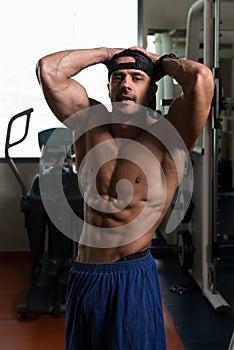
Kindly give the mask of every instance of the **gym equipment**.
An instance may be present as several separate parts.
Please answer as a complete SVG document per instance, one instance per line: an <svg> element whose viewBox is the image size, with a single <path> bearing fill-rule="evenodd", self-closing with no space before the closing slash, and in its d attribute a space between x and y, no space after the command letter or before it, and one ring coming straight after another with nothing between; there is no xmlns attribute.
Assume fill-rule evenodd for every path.
<svg viewBox="0 0 234 350"><path fill-rule="evenodd" d="M178 258L180 266L185 268L190 269L192 268L193 260L194 247L192 241L192 236L189 230L180 230L178 234Z"/></svg>
<svg viewBox="0 0 234 350"><path fill-rule="evenodd" d="M196 247L195 262L191 273L206 297L216 311L222 313L230 310L230 306L218 290L217 278L218 280L218 263L222 257L222 253L225 249L230 251L230 256L233 255L233 244L223 240L217 230L218 219L217 215L218 211L219 181L218 171L219 161L219 142L221 125L220 120L221 102L220 98L221 94L220 53L220 0L210 1L205 1L196 1L190 9L187 24L186 57L197 60L199 57L198 53L199 47L200 19L203 15L203 61L208 67L213 68L213 73L215 84L215 93L212 107L209 119L204 129L200 142L200 149L195 149L192 155L194 162L200 165L197 167L195 177L202 179L195 186L199 192L197 185L201 187L201 191L195 201L204 201L200 205L202 210L201 227L200 232L193 232L196 237ZM196 36L198 45L194 45ZM199 215L195 218L199 221Z"/></svg>
<svg viewBox="0 0 234 350"><path fill-rule="evenodd" d="M177 240L175 244L170 244L162 235L158 229L156 232L156 238L153 238L151 243L150 248L152 254L156 259L162 256L173 254L177 254L178 264L183 268L189 270L193 267L193 257L195 250L192 240L192 233L188 230L179 230L177 234Z"/></svg>
<svg viewBox="0 0 234 350"><path fill-rule="evenodd" d="M82 219L83 217L83 199L79 189L77 174L75 171L72 142L72 132L66 128L52 128L39 132L38 137L39 146L42 153L40 164L40 172L35 175L30 188L28 191L20 173L14 161L9 154L9 149L24 141L28 133L31 114L34 110L31 108L12 117L9 122L7 132L5 147L5 156L22 190L21 205L21 210L25 216L25 226L27 230L31 254L31 285L28 292L27 301L26 305L18 305L18 312L23 317L27 317L28 314L41 314L48 313L58 318L65 309L65 297L70 268L76 256L77 248L77 244L60 232L50 220L43 206L39 184L40 176L53 176L61 176L61 168L57 166L63 161L62 166L62 181L64 193L69 204L74 212ZM15 142L11 143L10 141L12 126L16 119L20 118L26 116L25 132L22 138ZM48 140L55 130L57 138L53 138L53 144L48 146L47 145ZM46 148L46 161L43 155ZM52 160L48 165L48 159Z"/></svg>
<svg viewBox="0 0 234 350"><path fill-rule="evenodd" d="M229 344L228 350L234 350L234 332L233 332L230 343Z"/></svg>
<svg viewBox="0 0 234 350"><path fill-rule="evenodd" d="M186 224L182 222L170 235L166 234L164 221L159 228L159 232L163 237L162 247L159 243L159 252L164 245L166 253L170 249L178 254L179 265L188 268L189 272L201 289L204 295L216 311L222 313L230 310L230 306L218 290L218 271L219 263L230 262L234 261L234 240L229 228L224 235L219 223L220 217L220 189L231 189L233 181L229 163L222 164L220 157L220 140L222 136L222 126L221 111L233 108L234 102L226 101L222 97L220 58L226 51L222 51L221 39L223 44L227 33L220 32L220 0L198 0L193 3L188 12L186 34L185 47L179 46L175 47L177 42L185 37L174 38L168 33L155 33L155 51L160 54L173 51L177 56L202 62L213 70L215 85L215 93L209 118L199 140L197 145L191 153L191 159L193 163L194 179L194 188L189 216L192 220L188 219ZM164 115L176 94L178 86L174 86L171 79L169 82L164 79L159 85L159 98ZM220 170L228 172L228 177L222 178L219 172ZM228 35L229 44L233 46L233 31L232 36ZM229 58L231 58L232 50L230 50ZM170 214L171 207L165 221ZM179 30L176 35L180 36ZM232 192L229 196L233 198Z"/></svg>

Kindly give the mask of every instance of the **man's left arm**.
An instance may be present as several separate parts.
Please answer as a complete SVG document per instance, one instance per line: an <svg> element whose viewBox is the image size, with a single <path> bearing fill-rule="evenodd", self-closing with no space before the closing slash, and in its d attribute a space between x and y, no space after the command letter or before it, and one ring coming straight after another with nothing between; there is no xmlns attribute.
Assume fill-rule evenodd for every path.
<svg viewBox="0 0 234 350"><path fill-rule="evenodd" d="M193 149L197 142L200 134L208 118L214 92L214 79L211 70L206 66L200 63L191 60L168 58L166 58L161 61L162 68L165 74L176 80L181 87L183 92L180 97L176 98L171 105L168 114L168 119L175 127L183 139L189 151Z"/></svg>

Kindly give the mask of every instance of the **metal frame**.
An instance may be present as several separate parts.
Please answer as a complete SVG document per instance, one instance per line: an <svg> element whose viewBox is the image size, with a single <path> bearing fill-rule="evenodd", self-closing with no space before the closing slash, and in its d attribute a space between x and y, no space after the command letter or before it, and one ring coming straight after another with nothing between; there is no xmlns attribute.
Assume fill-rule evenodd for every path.
<svg viewBox="0 0 234 350"><path fill-rule="evenodd" d="M196 272L197 266L194 267L191 273L206 297L212 305L215 310L223 312L230 309L230 305L217 290L217 258L213 256L212 250L213 242L217 242L217 234L216 230L217 220L216 215L217 209L218 169L218 164L217 157L218 153L217 144L217 133L219 114L219 82L219 50L220 44L219 40L220 34L220 0L197 0L191 7L188 14L187 25L186 52L186 58L197 60L198 58L199 44L198 40L201 27L201 20L203 15L203 24L204 64L213 69L213 73L216 86L213 106L211 111L211 115L202 133L202 147L204 152L196 157L202 157L201 161L202 165L202 179L201 186L203 186L203 200L202 213L203 217L200 238L202 242L201 247L201 280ZM197 47L193 44L197 42ZM210 251L206 248L210 246Z"/></svg>

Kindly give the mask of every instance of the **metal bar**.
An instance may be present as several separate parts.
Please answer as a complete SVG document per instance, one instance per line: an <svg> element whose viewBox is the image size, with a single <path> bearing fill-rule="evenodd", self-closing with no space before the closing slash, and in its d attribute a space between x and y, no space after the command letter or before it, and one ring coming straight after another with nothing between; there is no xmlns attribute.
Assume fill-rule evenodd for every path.
<svg viewBox="0 0 234 350"><path fill-rule="evenodd" d="M234 348L234 330L233 332L230 343L229 344L228 350L233 350Z"/></svg>
<svg viewBox="0 0 234 350"><path fill-rule="evenodd" d="M8 125L5 146L5 157L9 164L16 178L20 185L22 193L23 198L26 199L27 197L27 191L26 186L15 163L14 161L9 154L9 149L20 143L24 141L27 136L29 128L29 124L32 111L33 113L33 108L30 108L30 109L23 111L12 117ZM17 141L16 142L10 143L10 139L12 127L12 125L16 119L25 115L26 115L26 120L25 131L23 137Z"/></svg>
<svg viewBox="0 0 234 350"><path fill-rule="evenodd" d="M143 47L144 43L143 34L143 0L138 0L138 34L137 32L138 36L138 46L139 46Z"/></svg>
<svg viewBox="0 0 234 350"><path fill-rule="evenodd" d="M186 41L185 54L185 58L197 60L197 53L199 49L199 36L197 32L201 26L200 27L201 19L201 12L203 11L204 7L204 0L198 0L190 7L187 18L186 33Z"/></svg>
<svg viewBox="0 0 234 350"><path fill-rule="evenodd" d="M218 188L218 137L217 132L219 116L219 104L220 82L220 77L219 70L220 66L219 62L220 32L220 0L215 0L214 9L214 68L215 90L215 104L213 113L212 118L212 173L213 171L212 178L212 230L213 246L217 241L217 214ZM217 258L214 256L212 256L213 270L213 286L212 284L213 293L217 293Z"/></svg>
<svg viewBox="0 0 234 350"><path fill-rule="evenodd" d="M203 63L207 66L211 68L213 64L212 59L212 11L212 2L209 0L205 0L204 3L204 14L203 23L204 31L203 35L204 51L203 55L204 59Z"/></svg>
<svg viewBox="0 0 234 350"><path fill-rule="evenodd" d="M225 100L224 103L225 107L233 107L234 105L234 101L229 100Z"/></svg>

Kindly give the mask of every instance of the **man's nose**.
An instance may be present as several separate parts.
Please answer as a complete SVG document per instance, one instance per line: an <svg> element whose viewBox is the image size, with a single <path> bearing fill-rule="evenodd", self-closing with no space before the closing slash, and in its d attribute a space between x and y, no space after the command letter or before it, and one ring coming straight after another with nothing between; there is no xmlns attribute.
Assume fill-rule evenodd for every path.
<svg viewBox="0 0 234 350"><path fill-rule="evenodd" d="M121 87L123 90L123 88L127 89L131 89L131 77L127 75L123 78L123 79L121 83Z"/></svg>

